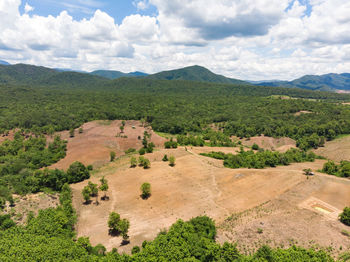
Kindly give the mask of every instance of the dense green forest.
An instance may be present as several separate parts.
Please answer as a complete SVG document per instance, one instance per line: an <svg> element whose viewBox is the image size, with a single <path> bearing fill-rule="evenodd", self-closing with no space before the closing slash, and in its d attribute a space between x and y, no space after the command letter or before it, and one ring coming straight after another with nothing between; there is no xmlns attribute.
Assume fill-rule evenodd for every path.
<svg viewBox="0 0 350 262"><path fill-rule="evenodd" d="M262 134L270 136L286 136L296 139L301 149L320 146L326 140L332 139L338 135L350 133L350 107L338 103L347 100L350 96L331 93L279 88L260 87L245 85L230 85L182 81L170 81L121 78L93 88L82 83L79 87L65 85L66 81L57 82L57 86L44 87L30 86L0 86L0 133L16 127L28 129L36 133L44 132L49 134L55 131L64 130L79 126L85 122L97 119L144 119L151 124L154 130L173 134L202 133L211 123L221 123L225 134L246 137ZM273 95L286 95L296 99L277 99ZM307 111L312 113L296 115L298 111Z"/></svg>
<svg viewBox="0 0 350 262"><path fill-rule="evenodd" d="M348 161L341 161L339 165L338 165L333 161L328 161L328 162L324 164L322 171L323 172L328 174L333 175L340 177L350 177L350 162Z"/></svg>
<svg viewBox="0 0 350 262"><path fill-rule="evenodd" d="M40 210L37 216L30 215L25 226L16 226L8 216L0 216L0 261L7 261L134 261L288 261L292 262L299 261L334 261L327 252L300 248L294 246L288 249L272 249L267 246L263 246L255 253L251 255L245 255L240 253L234 244L225 243L221 245L215 242L216 230L214 222L209 217L196 217L187 222L179 220L167 231L163 231L152 241L143 243L141 247L133 247L133 255L119 254L115 248L110 252L106 252L105 247L101 245L91 246L89 239L85 236L76 239L74 229L76 218L75 212L72 206L71 193L69 186L65 184L60 195L60 205L56 208L51 208L44 210Z"/></svg>

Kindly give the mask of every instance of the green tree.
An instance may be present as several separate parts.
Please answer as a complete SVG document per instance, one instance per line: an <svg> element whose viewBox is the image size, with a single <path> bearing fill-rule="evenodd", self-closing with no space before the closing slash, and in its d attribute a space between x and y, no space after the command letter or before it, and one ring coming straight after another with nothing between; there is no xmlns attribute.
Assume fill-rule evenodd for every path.
<svg viewBox="0 0 350 262"><path fill-rule="evenodd" d="M135 157L131 157L130 162L130 167L132 167L133 168L137 166L137 159Z"/></svg>
<svg viewBox="0 0 350 262"><path fill-rule="evenodd" d="M169 165L173 167L175 166L175 157L174 156L170 156L169 159Z"/></svg>
<svg viewBox="0 0 350 262"><path fill-rule="evenodd" d="M85 186L82 191L82 194L86 204L90 201L90 199L91 191L89 186Z"/></svg>
<svg viewBox="0 0 350 262"><path fill-rule="evenodd" d="M110 154L110 161L113 162L115 160L116 154L114 151L111 151Z"/></svg>
<svg viewBox="0 0 350 262"><path fill-rule="evenodd" d="M124 133L124 126L122 126L124 125L120 126L120 129L121 133Z"/></svg>
<svg viewBox="0 0 350 262"><path fill-rule="evenodd" d="M71 183L76 183L90 178L90 174L87 168L80 162L76 161L77 162L72 163L68 169L67 172L68 182Z"/></svg>
<svg viewBox="0 0 350 262"><path fill-rule="evenodd" d="M101 183L99 187L99 188L103 193L104 191L104 197L103 195L102 200L105 200L107 197L106 192L107 192L109 188L108 184L108 180L103 176L100 180L100 184Z"/></svg>
<svg viewBox="0 0 350 262"><path fill-rule="evenodd" d="M119 221L118 225L118 229L123 238L123 244L125 244L129 242L128 239L129 241L128 231L130 226L130 222L126 219L123 219Z"/></svg>
<svg viewBox="0 0 350 262"><path fill-rule="evenodd" d="M119 214L115 212L111 212L109 216L108 222L108 226L110 234L116 234L119 230L120 215Z"/></svg>
<svg viewBox="0 0 350 262"><path fill-rule="evenodd" d="M341 222L348 226L350 226L350 207L345 207L343 211L340 215L339 217Z"/></svg>
<svg viewBox="0 0 350 262"><path fill-rule="evenodd" d="M167 162L165 161L169 161L168 160L167 154L165 154L162 159L162 161Z"/></svg>
<svg viewBox="0 0 350 262"><path fill-rule="evenodd" d="M141 197L144 199L146 199L150 197L151 193L151 187L150 183L145 182L145 183L142 184L140 190L141 188Z"/></svg>
<svg viewBox="0 0 350 262"><path fill-rule="evenodd" d="M141 148L139 151L139 155L144 155L146 152L145 148Z"/></svg>
<svg viewBox="0 0 350 262"><path fill-rule="evenodd" d="M72 127L69 131L69 134L71 138L75 136L75 131Z"/></svg>
<svg viewBox="0 0 350 262"><path fill-rule="evenodd" d="M79 129L79 134L82 134L83 132L83 128L81 126Z"/></svg>

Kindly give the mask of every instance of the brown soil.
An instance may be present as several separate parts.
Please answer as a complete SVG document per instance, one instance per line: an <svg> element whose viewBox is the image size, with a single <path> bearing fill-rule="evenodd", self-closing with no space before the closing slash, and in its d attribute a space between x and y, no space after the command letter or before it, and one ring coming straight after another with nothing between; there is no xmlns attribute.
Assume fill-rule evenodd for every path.
<svg viewBox="0 0 350 262"><path fill-rule="evenodd" d="M274 150L281 152L285 152L290 149L292 148L296 148L296 143L293 139L286 137L278 138L268 137L263 135L255 137L251 137L249 140L245 139L241 140L243 145L250 146L251 146L255 143L256 144L263 149Z"/></svg>
<svg viewBox="0 0 350 262"><path fill-rule="evenodd" d="M334 161L340 162L342 160L346 160L350 161L350 136L346 136L332 141L326 142L324 147L321 147L313 151L316 153L316 154L325 157Z"/></svg>
<svg viewBox="0 0 350 262"><path fill-rule="evenodd" d="M91 180L97 184L100 176L105 175L109 182L109 201L99 201L99 206L93 203L84 206L81 191L88 181L73 185L73 201L78 214L77 236L89 236L93 246L101 242L109 251L114 247L123 252L129 252L133 246L140 245L145 240L152 240L162 229L166 229L178 219L188 220L193 217L206 214L216 220L219 230L218 240L240 241L240 250L253 249L264 241L275 241L276 245L290 243L291 238L303 243L317 243L323 246L346 247L350 248L350 240L340 233L344 226L336 219L316 210L300 206L304 201L311 197L316 198L339 210L350 204L350 181L317 173L314 177L307 179L303 174L303 169L308 168L315 170L322 168L324 161L320 159L313 163L299 163L288 166L258 170L252 169L232 169L224 168L221 161L197 155L197 151L206 148L181 148L169 150L163 149L145 156L151 160L151 168L146 170L140 167L129 168L129 159L125 157L116 162L101 168ZM121 247L121 238L109 236L107 225L108 216L111 211L118 212L122 218L127 218L130 222L130 244ZM147 201L140 198L140 185L145 182L150 182L152 189L152 195ZM160 161L164 154L176 156L176 167L170 167L167 162ZM258 226L264 229L262 234L257 233ZM227 221L227 216L232 219Z"/></svg>
<svg viewBox="0 0 350 262"><path fill-rule="evenodd" d="M121 135L120 132L121 121L94 121L86 123L82 126L83 130L83 133L79 134L78 129L75 130L75 136L72 138L69 137L69 131L64 131L59 133L63 139L68 141L66 157L50 167L52 168L66 169L75 161L79 161L86 165L92 164L95 167L99 167L106 163L108 163L110 159L110 152L115 151L117 157L124 155L124 151L130 148L138 149L142 147L142 141L144 130L151 134L151 141L157 146L163 145L166 139L161 137L154 133L150 127L142 127L139 121L126 121L124 132ZM122 136L116 137L118 134ZM120 137L127 136L127 138ZM139 136L142 139L138 139Z"/></svg>
<svg viewBox="0 0 350 262"><path fill-rule="evenodd" d="M36 215L40 209L46 209L52 207L56 207L59 203L59 198L57 194L51 194L39 193L37 194L32 194L21 197L22 196L14 196L15 205L12 207L10 207L8 202L5 209L5 213L11 214L13 220L18 224L23 224L26 222L28 213L32 211Z"/></svg>

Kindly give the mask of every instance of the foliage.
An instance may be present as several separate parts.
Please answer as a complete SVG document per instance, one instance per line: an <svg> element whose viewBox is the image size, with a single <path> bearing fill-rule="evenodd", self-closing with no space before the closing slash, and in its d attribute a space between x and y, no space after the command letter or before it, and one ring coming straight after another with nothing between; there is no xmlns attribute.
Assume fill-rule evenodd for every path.
<svg viewBox="0 0 350 262"><path fill-rule="evenodd" d="M274 167L280 165L288 165L295 162L300 162L315 161L316 156L313 152L308 153L295 149L291 149L284 153L268 151L265 151L254 153L254 151L245 151L241 150L239 154L235 155L231 154L225 154L222 152L200 153L202 155L218 159L224 160L225 167L234 168L255 168Z"/></svg>
<svg viewBox="0 0 350 262"><path fill-rule="evenodd" d="M149 159L146 158L142 156L140 156L138 161L140 166L141 166L145 169L151 168L150 167L151 165Z"/></svg>
<svg viewBox="0 0 350 262"><path fill-rule="evenodd" d="M91 191L89 186L88 185L84 187L82 191L82 194L86 204L87 203L91 200L90 199Z"/></svg>
<svg viewBox="0 0 350 262"><path fill-rule="evenodd" d="M145 148L141 148L139 151L140 156L141 155L144 155L146 152Z"/></svg>
<svg viewBox="0 0 350 262"><path fill-rule="evenodd" d="M132 167L133 168L137 166L137 159L135 157L131 157L130 162L130 167Z"/></svg>
<svg viewBox="0 0 350 262"><path fill-rule="evenodd" d="M106 199L107 195L106 197L106 192L107 192L109 188L108 184L108 180L103 176L100 180L100 184L101 183L99 187L99 191L100 189L103 193L104 191L104 197L103 195L102 199Z"/></svg>
<svg viewBox="0 0 350 262"><path fill-rule="evenodd" d="M340 221L346 225L350 226L350 207L345 207L343 211L340 215Z"/></svg>
<svg viewBox="0 0 350 262"><path fill-rule="evenodd" d="M175 167L175 157L174 156L170 156L169 159L169 165L173 167L174 165Z"/></svg>
<svg viewBox="0 0 350 262"><path fill-rule="evenodd" d="M3 230L5 230L15 226L16 225L14 221L12 220L10 215L9 214L3 215L0 214L0 231Z"/></svg>
<svg viewBox="0 0 350 262"><path fill-rule="evenodd" d="M168 158L167 154L165 154L162 159L162 161L166 162L167 160L168 162Z"/></svg>
<svg viewBox="0 0 350 262"><path fill-rule="evenodd" d="M115 160L116 154L114 151L111 151L110 154L110 161L113 162Z"/></svg>
<svg viewBox="0 0 350 262"><path fill-rule="evenodd" d="M330 160L331 161L326 162L323 167L322 172L332 175L333 175L341 177L350 177L350 162L348 161L341 161L339 165L335 164L335 162Z"/></svg>
<svg viewBox="0 0 350 262"><path fill-rule="evenodd" d="M125 153L126 154L131 154L136 152L136 149L134 148L130 148L126 150Z"/></svg>
<svg viewBox="0 0 350 262"><path fill-rule="evenodd" d="M143 199L146 199L150 197L151 193L151 187L150 183L145 182L145 183L142 184L140 189L141 191L141 195Z"/></svg>
<svg viewBox="0 0 350 262"><path fill-rule="evenodd" d="M98 194L98 189L97 184L95 184L90 181L89 180L88 185L90 191L90 195L93 196L99 195Z"/></svg>
<svg viewBox="0 0 350 262"><path fill-rule="evenodd" d="M170 141L167 141L164 143L164 147L167 149L173 148L177 148L178 144L176 141L173 141L172 137Z"/></svg>

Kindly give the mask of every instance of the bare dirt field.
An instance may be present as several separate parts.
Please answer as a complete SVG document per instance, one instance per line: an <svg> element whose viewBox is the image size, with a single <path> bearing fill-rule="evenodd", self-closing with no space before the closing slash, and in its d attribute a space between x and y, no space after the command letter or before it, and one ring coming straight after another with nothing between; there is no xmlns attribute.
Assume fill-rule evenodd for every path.
<svg viewBox="0 0 350 262"><path fill-rule="evenodd" d="M95 121L86 123L82 127L84 132L80 134L76 128L75 132L75 136L71 138L68 131L60 132L62 139L66 139L68 141L66 157L50 167L52 168L67 169L73 161L79 161L86 165L92 164L95 167L99 167L108 162L110 157L110 151L115 151L117 156L118 157L124 155L124 151L130 148L138 149L142 147L142 141L144 130L151 134L151 141L157 146L163 145L166 139L159 136L152 131L150 127L142 127L139 121L126 121L124 132L120 135L128 137L126 138L116 136L121 133L120 132L121 121Z"/></svg>
<svg viewBox="0 0 350 262"><path fill-rule="evenodd" d="M73 200L78 216L77 231L79 236L89 236L92 244L102 243L109 250L115 247L122 252L129 252L133 246L142 244L143 240L151 240L162 230L167 228L179 218L186 220L199 215L207 215L214 218L219 228L218 240L221 242L227 240L233 242L238 241L240 249L247 252L254 249L260 244L268 242L272 245L288 245L297 240L297 244L318 244L322 246L332 246L336 249L350 248L350 239L340 233L345 227L336 218L341 209L350 204L350 181L317 173L307 180L302 170L306 168L316 170L321 168L325 161L319 160L312 163L301 163L288 166L258 170L254 169L232 169L224 168L221 161L201 156L196 153L197 149L181 148L169 150L161 149L145 156L151 160L151 168L146 170L140 167L130 169L127 157L99 169L91 180L96 183L103 174L108 179L110 188L108 194L110 198L108 201L99 201L99 206L93 203L84 206L81 191L88 181L72 185ZM122 218L127 218L130 222L130 244L121 247L121 237L113 237L108 234L107 222L110 211L118 212ZM150 182L152 189L152 195L147 201L140 198L140 185L145 182ZM167 162L160 161L164 154L176 156L176 167L170 167ZM336 212L335 216L323 213L322 208ZM312 197L317 202L304 202ZM262 228L263 232L257 233L258 228Z"/></svg>
<svg viewBox="0 0 350 262"><path fill-rule="evenodd" d="M263 135L255 137L251 137L248 141L247 139L242 139L242 144L247 146L251 146L254 144L256 144L263 149L274 150L281 152L285 152L290 149L292 148L296 148L296 143L293 139L285 137L279 138L267 137Z"/></svg>
<svg viewBox="0 0 350 262"><path fill-rule="evenodd" d="M324 147L321 147L313 151L318 155L323 156L334 161L340 162L342 160L346 160L350 161L350 136L344 136L346 137L339 138L332 141L326 142Z"/></svg>

